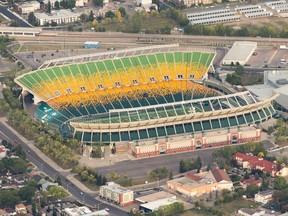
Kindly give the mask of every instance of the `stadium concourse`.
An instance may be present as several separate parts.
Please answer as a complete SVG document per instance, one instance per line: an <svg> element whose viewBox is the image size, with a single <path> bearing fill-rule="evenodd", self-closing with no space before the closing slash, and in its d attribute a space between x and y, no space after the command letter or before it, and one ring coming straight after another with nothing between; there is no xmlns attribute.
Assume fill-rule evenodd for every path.
<svg viewBox="0 0 288 216"><path fill-rule="evenodd" d="M109 144L118 151L130 149L135 157L142 157L178 151L183 151L242 142L252 140L260 140L260 131L256 128L241 132L240 126L256 125L270 118L276 113L270 102L276 98L276 93L266 100L260 101L248 92L233 93L218 84L208 80L208 71L213 70L212 63L216 54L214 49L197 49L190 47L181 47L176 44L122 50L76 56L46 62L37 70L18 76L15 80L23 89L24 95L28 92L34 95L34 103L40 105L37 111L38 117L65 132L72 133L74 137L87 144ZM207 139L206 133L222 129L225 133L221 139ZM189 135L190 139L172 145L169 141L184 135ZM237 131L232 133L236 127Z"/></svg>

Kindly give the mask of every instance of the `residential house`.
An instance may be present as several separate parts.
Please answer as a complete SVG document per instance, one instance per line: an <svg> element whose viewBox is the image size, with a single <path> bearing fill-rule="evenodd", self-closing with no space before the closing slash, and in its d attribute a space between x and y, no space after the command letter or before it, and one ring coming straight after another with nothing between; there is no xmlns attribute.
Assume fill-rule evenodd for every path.
<svg viewBox="0 0 288 216"><path fill-rule="evenodd" d="M242 208L238 210L238 215L247 216L262 216L262 215L264 216L266 214L265 210L256 209L246 208Z"/></svg>
<svg viewBox="0 0 288 216"><path fill-rule="evenodd" d="M240 181L240 185L245 189L246 189L248 185L255 184L259 187L262 185L262 181L260 179L250 178L248 179L243 179Z"/></svg>
<svg viewBox="0 0 288 216"><path fill-rule="evenodd" d="M5 148L0 148L0 160L6 157L7 151Z"/></svg>
<svg viewBox="0 0 288 216"><path fill-rule="evenodd" d="M15 210L17 214L25 214L23 215L27 214L27 210L25 205L21 203L16 205L15 206Z"/></svg>
<svg viewBox="0 0 288 216"><path fill-rule="evenodd" d="M222 170L218 168L214 168L214 169L205 172L201 172L197 174L189 173L184 176L186 177L183 177L171 180L167 182L167 186L171 189L176 191L189 197L198 196L209 193L215 191L219 191L224 189L231 190L233 189L233 184L231 180L225 170Z"/></svg>
<svg viewBox="0 0 288 216"><path fill-rule="evenodd" d="M272 190L266 190L268 191L263 191L256 194L255 195L254 200L257 202L265 204L272 200L273 199L273 195L274 191Z"/></svg>
<svg viewBox="0 0 288 216"><path fill-rule="evenodd" d="M276 176L277 170L278 172L276 164L270 161L266 160L262 158L258 158L258 157L247 154L237 152L237 153L233 155L233 159L235 159L238 165L242 166L243 168L252 170L253 169L260 170L266 173L270 173L272 177Z"/></svg>

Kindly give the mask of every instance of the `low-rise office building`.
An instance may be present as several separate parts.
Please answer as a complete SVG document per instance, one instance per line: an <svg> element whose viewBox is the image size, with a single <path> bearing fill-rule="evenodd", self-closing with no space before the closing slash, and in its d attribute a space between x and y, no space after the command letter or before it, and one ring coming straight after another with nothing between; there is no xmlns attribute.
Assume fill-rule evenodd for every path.
<svg viewBox="0 0 288 216"><path fill-rule="evenodd" d="M112 201L122 206L125 206L130 204L134 202L134 192L121 186L113 182L108 182L107 185L101 186L100 189L100 197L107 199L108 201Z"/></svg>
<svg viewBox="0 0 288 216"><path fill-rule="evenodd" d="M27 1L29 2L19 3L15 3L15 10L21 14L23 15L28 14L32 12L36 12L35 11L40 9L40 3L37 1Z"/></svg>
<svg viewBox="0 0 288 216"><path fill-rule="evenodd" d="M57 23L57 25L72 23L77 21L80 20L80 16L81 14L76 12L72 12L69 10L61 10L57 11L53 11L51 14L41 13L36 13L34 14L38 22L39 22L40 26L42 26L48 23L48 24Z"/></svg>

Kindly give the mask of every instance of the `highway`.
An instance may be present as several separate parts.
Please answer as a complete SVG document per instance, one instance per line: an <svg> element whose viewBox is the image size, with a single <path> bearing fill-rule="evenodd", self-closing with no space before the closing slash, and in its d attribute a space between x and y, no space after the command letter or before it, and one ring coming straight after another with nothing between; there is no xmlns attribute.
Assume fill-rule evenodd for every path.
<svg viewBox="0 0 288 216"><path fill-rule="evenodd" d="M0 138L7 139L7 138L11 141L22 145L23 149L27 152L27 159L37 166L39 169L51 178L55 180L57 176L61 177L62 181L62 185L64 189L68 190L77 200L94 207L97 209L99 208L102 209L108 208L111 215L118 216L125 216L129 215L125 211L113 206L97 200L90 194L80 190L77 186L73 184L69 181L67 181L66 176L70 173L68 171L64 173L60 173L50 166L48 162L44 158L40 158L34 151L34 150L24 143L8 128L0 121Z"/></svg>

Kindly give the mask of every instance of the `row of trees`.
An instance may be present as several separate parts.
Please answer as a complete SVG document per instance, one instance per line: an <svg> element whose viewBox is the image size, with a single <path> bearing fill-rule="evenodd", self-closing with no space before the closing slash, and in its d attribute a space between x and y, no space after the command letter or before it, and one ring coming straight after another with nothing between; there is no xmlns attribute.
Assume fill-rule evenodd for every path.
<svg viewBox="0 0 288 216"><path fill-rule="evenodd" d="M179 168L179 172L182 173L192 170L197 169L198 173L199 171L200 170L202 166L202 162L200 157L199 156L195 159L183 159L180 161Z"/></svg>
<svg viewBox="0 0 288 216"><path fill-rule="evenodd" d="M196 35L204 35L231 36L254 37L258 36L265 37L274 37L287 38L288 36L288 31L285 27L283 30L277 28L275 25L266 23L262 26L252 25L245 26L240 28L241 29L234 29L233 26L225 26L222 24L215 25L211 26L197 25L185 25L184 30L185 34Z"/></svg>
<svg viewBox="0 0 288 216"><path fill-rule="evenodd" d="M81 167L77 166L79 167L74 167L72 170L72 172L76 173L79 176L81 181L86 182L90 182L88 183L99 185L97 186L105 185L105 184L107 181L106 177L99 174L95 171L92 169L85 167Z"/></svg>
<svg viewBox="0 0 288 216"><path fill-rule="evenodd" d="M166 167L161 167L163 168L157 168L153 170L148 173L150 179L153 180L159 180L167 178L169 173ZM170 174L171 177L171 174L173 178L173 174L174 173Z"/></svg>
<svg viewBox="0 0 288 216"><path fill-rule="evenodd" d="M78 164L78 157L76 156L81 150L80 145L78 141L74 139L64 139L62 135L58 131L49 129L48 125L39 121L31 119L23 109L22 100L18 99L20 92L15 90L16 91L12 91L9 87L3 90L4 100L0 100L0 115L4 116L8 114L8 123L14 128L21 134L25 137L30 140L34 140L35 143L44 153L53 158L65 167L69 167L74 166Z"/></svg>

